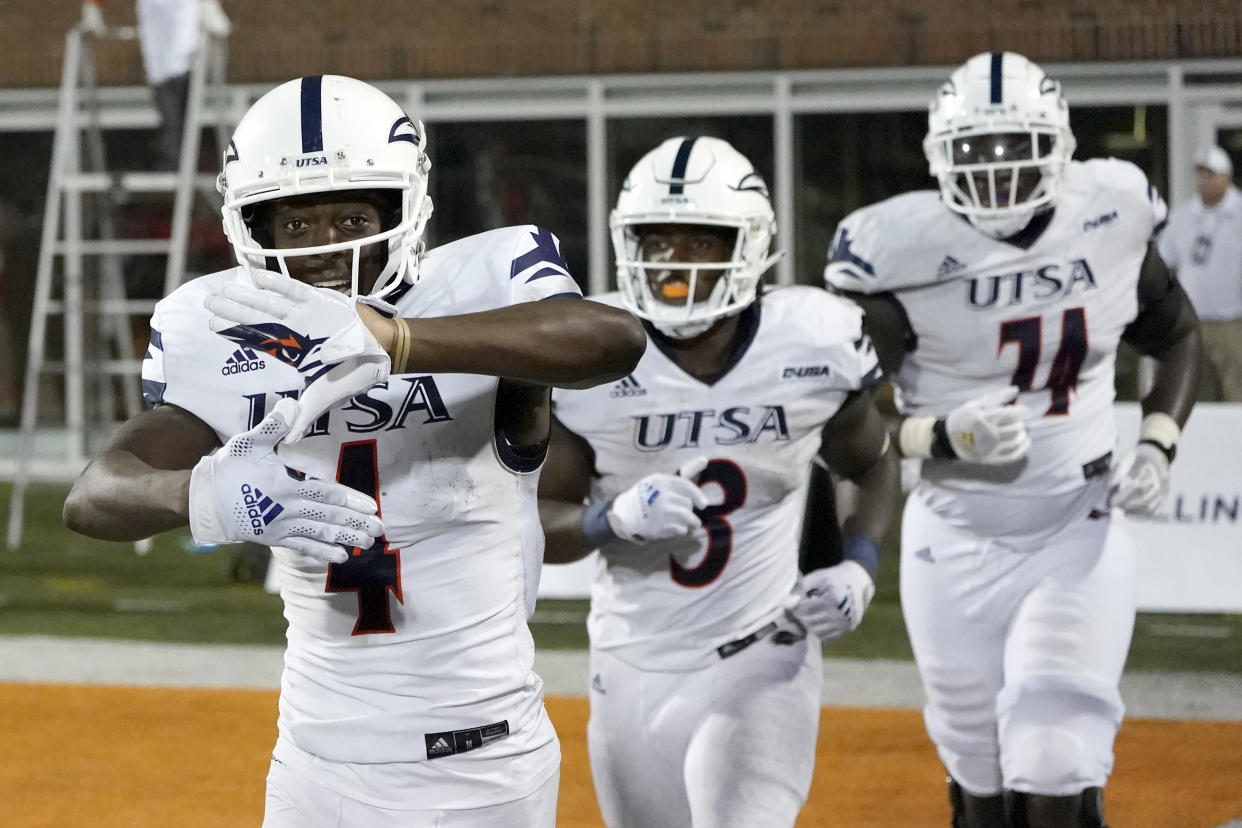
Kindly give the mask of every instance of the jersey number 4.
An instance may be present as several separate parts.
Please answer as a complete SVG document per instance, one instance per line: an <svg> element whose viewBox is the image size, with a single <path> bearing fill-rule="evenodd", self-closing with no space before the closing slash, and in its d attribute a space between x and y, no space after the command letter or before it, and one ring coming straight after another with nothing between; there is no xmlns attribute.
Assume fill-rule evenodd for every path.
<svg viewBox="0 0 1242 828"><path fill-rule="evenodd" d="M1050 392L1051 402L1044 416L1068 415L1071 390L1076 389L1080 370L1086 356L1088 339L1084 308L1079 307L1065 310L1062 315L1061 341L1053 360L1044 389ZM1031 390L1035 372L1040 362L1042 335L1042 317L1036 316L1007 321L1001 324L998 348L998 356L1009 343L1016 343L1018 350L1018 362L1010 383L1025 392Z"/></svg>
<svg viewBox="0 0 1242 828"><path fill-rule="evenodd" d="M710 483L717 483L723 489L724 497L722 504L710 506L697 512L707 533L707 550L701 561L693 568L682 567L675 559L670 558L670 573L673 580L679 585L690 588L702 587L714 581L723 571L731 556L732 546L732 528L726 516L744 504L747 494L747 485L745 475L737 465L728 460L712 459L697 479L700 486Z"/></svg>
<svg viewBox="0 0 1242 828"><path fill-rule="evenodd" d="M385 536L380 536L368 549L354 548L346 562L329 566L325 591L329 593L357 592L358 614L352 635L394 633L388 594L392 593L399 602L403 602L400 575L400 550L388 547ZM379 504L379 473L375 440L342 444L338 460L337 481L372 498Z"/></svg>

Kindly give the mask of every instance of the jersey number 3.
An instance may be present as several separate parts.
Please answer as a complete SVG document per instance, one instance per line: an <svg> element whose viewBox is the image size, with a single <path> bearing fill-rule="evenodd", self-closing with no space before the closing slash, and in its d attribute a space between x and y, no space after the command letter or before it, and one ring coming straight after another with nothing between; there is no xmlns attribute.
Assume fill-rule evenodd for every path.
<svg viewBox="0 0 1242 828"><path fill-rule="evenodd" d="M357 592L358 614L352 635L395 633L392 621L388 593L392 592L398 602L403 602L400 575L400 550L388 547L385 536L381 536L366 550L354 547L347 562L329 565L325 592L331 593ZM379 473L375 440L342 444L338 460L337 481L372 498L379 504Z"/></svg>
<svg viewBox="0 0 1242 828"><path fill-rule="evenodd" d="M670 558L670 571L672 579L679 585L690 588L702 587L714 581L723 571L731 556L732 546L732 528L726 516L744 504L747 494L746 478L740 467L729 460L712 459L697 479L700 486L710 483L716 483L722 488L724 495L723 502L706 508L697 512L707 533L707 548L702 560L693 568L682 567L675 559Z"/></svg>
<svg viewBox="0 0 1242 828"><path fill-rule="evenodd" d="M1043 416L1068 415L1071 390L1076 389L1080 370L1087 352L1087 331L1084 308L1079 307L1065 310L1062 315L1061 341L1050 368L1047 382L1044 388L1050 392L1051 402ZM1016 344L1018 349L1018 361L1010 382L1024 392L1031 390L1035 372L1040 362L1042 335L1042 317L1036 316L1007 321L1001 324L998 348L998 356L1010 342Z"/></svg>

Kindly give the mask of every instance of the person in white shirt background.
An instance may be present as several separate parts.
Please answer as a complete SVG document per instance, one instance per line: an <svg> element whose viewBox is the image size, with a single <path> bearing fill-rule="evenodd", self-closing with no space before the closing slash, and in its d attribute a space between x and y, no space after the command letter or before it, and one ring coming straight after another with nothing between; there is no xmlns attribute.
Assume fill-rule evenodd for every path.
<svg viewBox="0 0 1242 828"><path fill-rule="evenodd" d="M200 40L200 31L224 39L232 29L230 21L217 0L190 2L186 0L136 0L135 4L144 69L160 119L158 151L154 166L159 169L176 170L178 165L189 84L189 75ZM99 0L84 0L82 12L82 28L91 35L102 35L106 28Z"/></svg>
<svg viewBox="0 0 1242 828"><path fill-rule="evenodd" d="M1201 389L1201 397L1229 401L1242 401L1242 195L1232 181L1233 165L1227 152L1218 145L1204 148L1195 158L1196 195L1173 210L1158 243L1159 253L1177 276L1200 318L1206 360L1205 383L1209 387Z"/></svg>

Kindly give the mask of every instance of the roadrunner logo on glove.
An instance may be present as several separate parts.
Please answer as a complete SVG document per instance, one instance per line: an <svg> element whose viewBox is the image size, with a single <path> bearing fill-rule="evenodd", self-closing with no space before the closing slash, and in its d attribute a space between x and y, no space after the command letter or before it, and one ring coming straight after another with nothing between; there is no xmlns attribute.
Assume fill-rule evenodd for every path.
<svg viewBox="0 0 1242 828"><path fill-rule="evenodd" d="M250 325L237 325L218 332L220 336L240 345L268 354L285 363L301 370L305 370L303 363L314 348L324 342L326 337L317 339L305 336L277 322L266 322Z"/></svg>
<svg viewBox="0 0 1242 828"><path fill-rule="evenodd" d="M284 511L284 507L264 494L258 489L247 484L242 484L241 491L253 532L256 536L262 535L265 527Z"/></svg>

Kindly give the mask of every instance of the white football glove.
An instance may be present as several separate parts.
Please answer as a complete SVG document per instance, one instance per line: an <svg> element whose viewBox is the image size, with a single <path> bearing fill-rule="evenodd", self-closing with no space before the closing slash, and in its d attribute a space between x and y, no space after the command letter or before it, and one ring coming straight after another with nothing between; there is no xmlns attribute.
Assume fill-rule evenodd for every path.
<svg viewBox="0 0 1242 828"><path fill-rule="evenodd" d="M701 527L701 521L693 510L706 508L710 503L708 496L693 480L707 465L707 457L697 457L684 465L675 475L662 473L648 475L614 498L606 516L609 527L618 538L637 544L683 536L693 532Z"/></svg>
<svg viewBox="0 0 1242 828"><path fill-rule="evenodd" d="M1109 503L1112 507L1121 508L1129 516L1146 519L1154 519L1161 513L1169 487L1170 464L1164 452L1156 446L1149 443L1138 443L1117 465L1111 478Z"/></svg>
<svg viewBox="0 0 1242 828"><path fill-rule="evenodd" d="M339 483L312 478L286 466L275 454L276 443L289 431L298 403L285 397L257 427L231 438L221 449L201 459L192 471L189 492L189 517L193 538L198 545L221 543L248 542L289 548L313 564L342 563L348 558L347 548L371 546L384 530L374 500Z"/></svg>
<svg viewBox="0 0 1242 828"><path fill-rule="evenodd" d="M256 289L233 281L207 297L204 304L213 315L209 322L211 330L235 342L263 351L301 371L305 385L299 397L300 409L283 443L293 445L328 409L388 379L391 360L357 314L354 300L333 290L312 287L294 279L266 271L252 271Z"/></svg>
<svg viewBox="0 0 1242 828"><path fill-rule="evenodd" d="M1014 401L1019 391L1014 385L986 393L955 408L945 418L946 431L951 445L960 461L989 465L1005 464L1021 459L1029 449L1031 442L1026 423L1031 414L1030 410Z"/></svg>
<svg viewBox="0 0 1242 828"><path fill-rule="evenodd" d="M786 606L788 611L821 641L829 641L842 637L858 627L868 606L874 595L875 586L871 576L863 566L851 559L834 566L813 571L801 576Z"/></svg>

